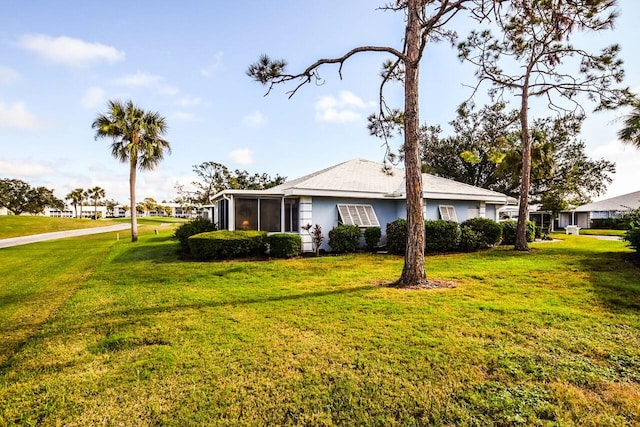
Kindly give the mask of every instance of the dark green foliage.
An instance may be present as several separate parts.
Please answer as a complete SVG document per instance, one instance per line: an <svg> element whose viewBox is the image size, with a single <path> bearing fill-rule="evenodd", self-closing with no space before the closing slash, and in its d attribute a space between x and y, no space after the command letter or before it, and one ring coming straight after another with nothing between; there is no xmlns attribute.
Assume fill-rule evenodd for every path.
<svg viewBox="0 0 640 427"><path fill-rule="evenodd" d="M339 253L346 253L355 252L359 245L361 233L360 228L354 225L338 225L329 232L329 239L328 243L332 250L332 252Z"/></svg>
<svg viewBox="0 0 640 427"><path fill-rule="evenodd" d="M461 226L461 234L459 246L459 249L464 252L471 252L476 251L482 248L486 248L483 236L481 233L468 226Z"/></svg>
<svg viewBox="0 0 640 427"><path fill-rule="evenodd" d="M621 218L593 219L592 219L590 224L590 228L595 229L605 229L622 230L626 230L630 228L630 224L628 216L624 216Z"/></svg>
<svg viewBox="0 0 640 427"><path fill-rule="evenodd" d="M499 244L502 237L502 229L499 223L488 218L476 217L467 220L460 224L460 228L468 227L479 234L478 239L479 248L487 248Z"/></svg>
<svg viewBox="0 0 640 427"><path fill-rule="evenodd" d="M405 252L407 240L407 224L405 219L398 219L394 221L389 223L388 223L386 228L387 240L387 249L389 253L396 254L404 254Z"/></svg>
<svg viewBox="0 0 640 427"><path fill-rule="evenodd" d="M268 240L271 256L279 258L289 258L297 256L302 252L302 240L300 236L296 234L278 233L268 236Z"/></svg>
<svg viewBox="0 0 640 427"><path fill-rule="evenodd" d="M181 225L174 231L174 237L178 239L180 243L182 252L185 253L189 253L190 251L188 239L191 236L205 232L214 231L217 229L215 224L208 220L199 217Z"/></svg>
<svg viewBox="0 0 640 427"><path fill-rule="evenodd" d="M364 230L365 245L368 251L373 251L378 244L381 237L381 231L380 227L369 227Z"/></svg>
<svg viewBox="0 0 640 427"><path fill-rule="evenodd" d="M502 245L515 245L515 240L517 224L517 220L510 219L510 220L501 221L500 225L502 229ZM531 221L527 221L526 225L527 241L532 242L535 240L537 231L535 223Z"/></svg>
<svg viewBox="0 0 640 427"><path fill-rule="evenodd" d="M220 230L210 232L202 233L189 237L188 241L191 253L195 259L202 260L240 258L244 257L257 256L264 254L266 247L267 233L262 231L236 231Z"/></svg>
<svg viewBox="0 0 640 427"><path fill-rule="evenodd" d="M425 227L426 240L425 245L425 252L449 252L457 250L460 242L461 232L459 225L457 222L449 220L442 220L425 220Z"/></svg>
<svg viewBox="0 0 640 427"><path fill-rule="evenodd" d="M625 217L629 224L629 229L624 235L623 239L628 242L628 246L636 251L636 258L640 259L640 208L630 211Z"/></svg>

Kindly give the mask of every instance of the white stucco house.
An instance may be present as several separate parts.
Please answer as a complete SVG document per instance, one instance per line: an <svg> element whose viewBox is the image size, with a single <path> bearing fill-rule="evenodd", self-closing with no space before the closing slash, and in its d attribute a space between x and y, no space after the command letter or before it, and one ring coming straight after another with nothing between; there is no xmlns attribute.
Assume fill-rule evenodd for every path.
<svg viewBox="0 0 640 427"><path fill-rule="evenodd" d="M640 208L640 191L634 192L615 197L602 200L577 207L571 211L560 213L559 218L560 226L563 227L567 225L576 225L582 228L590 228L592 219L601 219L618 218L631 209L635 209Z"/></svg>
<svg viewBox="0 0 640 427"><path fill-rule="evenodd" d="M319 225L326 237L321 248L328 249L327 236L331 229L340 224L349 224L361 227L380 226L382 233L382 243L386 242L386 224L399 218L406 218L406 198L404 170L364 159L356 159L332 166L266 190L224 190L213 197L211 205L204 207L209 211L207 216L217 223L219 229L238 230L260 230L270 232L288 232L301 234L303 241L303 250L312 251L311 238L300 228L308 224ZM498 209L507 204L509 197L503 194L428 174L423 174L423 190L425 205L425 219L448 219L460 222L472 217L485 217L498 220Z"/></svg>

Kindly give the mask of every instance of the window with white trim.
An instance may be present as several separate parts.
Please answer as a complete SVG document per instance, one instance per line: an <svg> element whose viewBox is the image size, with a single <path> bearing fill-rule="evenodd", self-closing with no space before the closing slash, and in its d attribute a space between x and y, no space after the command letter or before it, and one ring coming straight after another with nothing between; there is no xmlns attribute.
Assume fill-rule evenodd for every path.
<svg viewBox="0 0 640 427"><path fill-rule="evenodd" d="M337 205L339 216L339 222L343 225L355 225L359 227L365 227L380 226L379 222L372 205L348 204L339 204Z"/></svg>
<svg viewBox="0 0 640 427"><path fill-rule="evenodd" d="M456 212L454 206L446 205L439 205L439 210L441 219L446 220L458 221L457 218Z"/></svg>

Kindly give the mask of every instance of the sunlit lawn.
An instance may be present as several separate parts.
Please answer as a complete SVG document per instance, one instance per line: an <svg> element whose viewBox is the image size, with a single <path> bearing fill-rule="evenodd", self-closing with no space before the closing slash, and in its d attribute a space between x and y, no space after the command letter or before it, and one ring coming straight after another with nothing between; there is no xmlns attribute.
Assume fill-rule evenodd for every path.
<svg viewBox="0 0 640 427"><path fill-rule="evenodd" d="M565 241L535 244L532 253L519 253L503 248L477 253L427 257L428 275L458 283L454 289L408 291L379 286L399 277L403 259L394 256L362 255L271 261L187 262L179 260L170 230L160 229L159 235L143 231L139 244L110 240L99 235L0 250L0 341L0 425L399 425L632 425L640 423L640 271L624 260L625 243L568 236Z"/></svg>
<svg viewBox="0 0 640 427"><path fill-rule="evenodd" d="M0 239L29 235L60 231L113 225L112 220L99 220L67 218L55 218L35 216L14 216L2 215L0 218Z"/></svg>

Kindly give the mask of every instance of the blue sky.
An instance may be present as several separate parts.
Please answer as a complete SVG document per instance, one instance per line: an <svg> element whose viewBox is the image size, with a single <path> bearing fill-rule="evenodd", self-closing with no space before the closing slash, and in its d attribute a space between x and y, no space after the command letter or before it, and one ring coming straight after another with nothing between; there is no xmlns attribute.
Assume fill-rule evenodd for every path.
<svg viewBox="0 0 640 427"><path fill-rule="evenodd" d="M128 204L128 166L111 158L108 140L94 140L91 123L109 99L132 100L146 110L157 111L167 118L172 152L155 171L139 173L137 198L152 197L159 201L175 199L175 183L188 184L195 179L192 166L211 160L235 168L294 178L355 157L381 161L384 153L380 140L368 135L365 118L376 109L380 66L387 56L373 53L355 57L344 66L341 81L336 67L326 66L319 70L326 83L304 87L290 100L287 96L288 87L280 87L264 98L265 88L245 76L246 68L263 53L288 60L290 71L298 71L320 57L337 57L358 45L390 45L401 49L403 30L403 15L376 9L383 0L329 0L318 3L289 0L274 2L240 0L235 2L209 1L87 1L41 2L17 0L1 0L0 11L0 177L15 178L54 189L60 199L76 187L102 186L110 198ZM430 45L421 64L421 123L447 125L455 116L455 107L471 94L465 84L474 84L473 68L460 63L448 43ZM640 190L636 169L640 164L640 152L615 140L622 113L589 113L582 135L591 156L616 161L618 171L606 197ZM626 85L640 90L640 51L637 26L640 4L633 0L620 0L616 29L602 34L576 37L573 42L591 48L615 42L620 44L627 74ZM387 91L387 101L401 108L402 90L398 85ZM475 25L459 18L454 23L462 37ZM542 107L532 109L533 118L551 115Z"/></svg>

